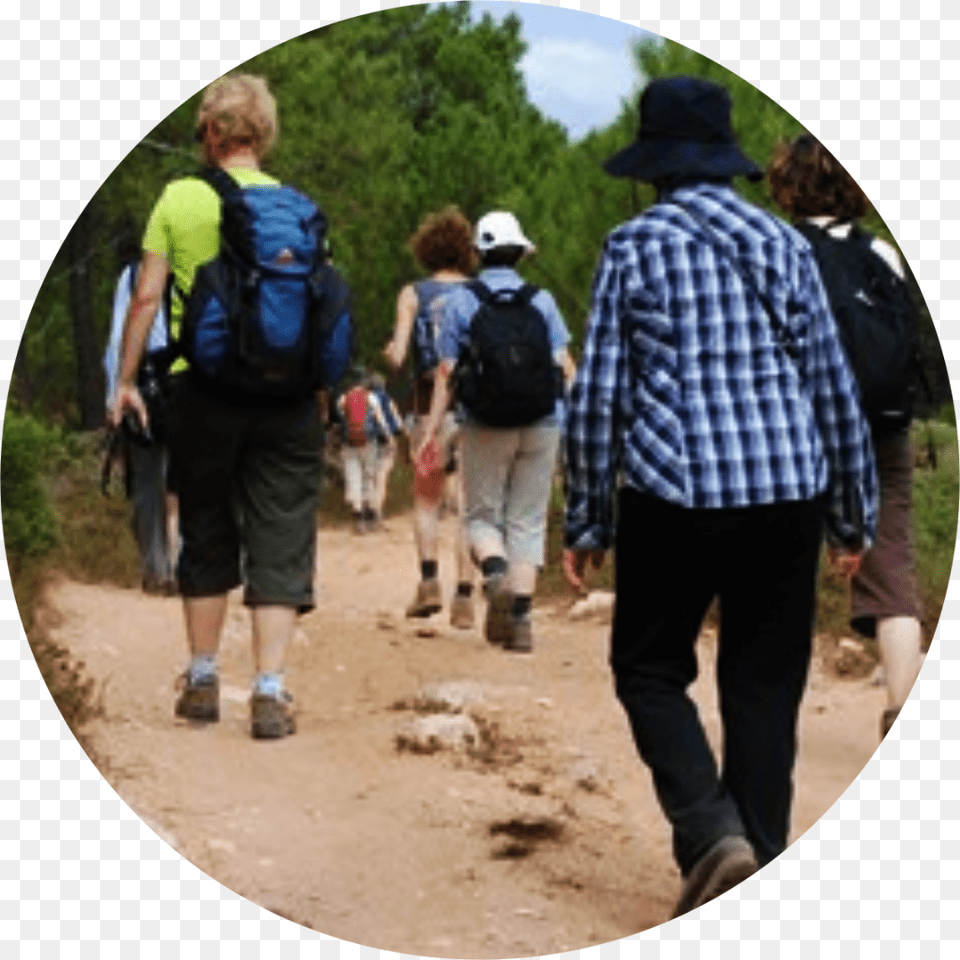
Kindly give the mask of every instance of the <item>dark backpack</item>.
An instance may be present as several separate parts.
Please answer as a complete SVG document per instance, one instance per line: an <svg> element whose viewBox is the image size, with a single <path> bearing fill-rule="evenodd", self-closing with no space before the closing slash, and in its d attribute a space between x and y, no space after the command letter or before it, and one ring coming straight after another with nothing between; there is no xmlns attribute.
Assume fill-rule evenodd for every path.
<svg viewBox="0 0 960 960"><path fill-rule="evenodd" d="M480 281L472 281L466 285L478 298L480 305L470 323L468 344L459 357L455 382L456 396L471 415L482 424L495 427L516 427L528 425L552 413L561 390L561 373L554 360L546 319L531 303L539 288L527 284L516 290L491 291Z"/></svg>
<svg viewBox="0 0 960 960"><path fill-rule="evenodd" d="M841 339L859 386L864 413L875 431L882 433L909 425L916 396L920 363L915 310L906 283L872 247L872 237L853 226L846 237L834 237L825 229L804 222L796 227L811 243Z"/></svg>
<svg viewBox="0 0 960 960"><path fill-rule="evenodd" d="M310 198L288 186L260 185L241 187L224 170L209 168L197 175L216 190L221 200L220 253L199 268L183 315L180 348L197 374L229 391L256 397L301 398L322 387L332 388L349 365L353 336L349 289L341 274L327 261L325 216Z"/></svg>

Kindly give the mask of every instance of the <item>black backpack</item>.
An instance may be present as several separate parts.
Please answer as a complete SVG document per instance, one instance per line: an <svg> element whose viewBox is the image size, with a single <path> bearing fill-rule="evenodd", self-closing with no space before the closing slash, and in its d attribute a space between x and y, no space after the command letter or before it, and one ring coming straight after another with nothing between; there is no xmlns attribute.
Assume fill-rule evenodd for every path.
<svg viewBox="0 0 960 960"><path fill-rule="evenodd" d="M455 382L456 395L470 414L484 425L503 428L527 426L552 413L562 389L562 374L554 359L546 319L531 303L539 288L527 284L518 289L493 292L480 281L476 280L466 284L481 303L470 324L468 344L459 358Z"/></svg>
<svg viewBox="0 0 960 960"><path fill-rule="evenodd" d="M354 338L349 289L341 274L330 264L326 246L326 217L310 198L288 186L240 186L223 170L208 167L197 175L215 189L222 200L219 255L199 268L184 310L180 346L196 374L229 392L255 397L300 398L321 387L332 388L348 367Z"/></svg>
<svg viewBox="0 0 960 960"><path fill-rule="evenodd" d="M903 428L910 423L917 391L920 361L915 309L906 283L872 247L873 238L854 225L846 237L833 237L828 230L803 222L796 227L811 244L844 347L858 383L863 408L873 430L880 433Z"/></svg>

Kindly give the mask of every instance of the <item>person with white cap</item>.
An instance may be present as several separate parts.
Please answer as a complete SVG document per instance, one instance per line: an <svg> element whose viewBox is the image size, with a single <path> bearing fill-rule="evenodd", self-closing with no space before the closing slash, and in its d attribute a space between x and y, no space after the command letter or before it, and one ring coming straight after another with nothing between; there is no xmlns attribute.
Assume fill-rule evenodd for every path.
<svg viewBox="0 0 960 960"><path fill-rule="evenodd" d="M451 378L456 370L454 390L464 414L461 441L466 528L471 553L482 573L487 605L484 633L490 643L515 652L532 653L531 607L538 571L544 561L547 512L560 435L564 375L570 380L575 372L567 347L571 337L551 293L527 284L515 269L520 260L536 250L511 212L497 211L484 215L475 226L475 244L482 266L477 279L452 290L445 303L437 344L439 359L430 412L414 457L419 472L426 472L438 455L436 435L451 396Z"/></svg>

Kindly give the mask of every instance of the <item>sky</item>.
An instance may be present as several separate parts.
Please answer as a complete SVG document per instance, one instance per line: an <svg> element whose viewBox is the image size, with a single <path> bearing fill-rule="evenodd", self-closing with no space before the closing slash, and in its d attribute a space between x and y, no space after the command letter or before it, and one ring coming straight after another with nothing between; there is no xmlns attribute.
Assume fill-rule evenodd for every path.
<svg viewBox="0 0 960 960"><path fill-rule="evenodd" d="M529 3L499 2L476 2L472 4L472 16L477 20L487 11L499 22L509 13L516 13L523 21L523 34L529 48L521 64L531 101L546 115L563 123L574 140L595 128L605 127L619 116L622 100L633 101L640 81L630 48L645 32L620 21L565 8Z"/></svg>

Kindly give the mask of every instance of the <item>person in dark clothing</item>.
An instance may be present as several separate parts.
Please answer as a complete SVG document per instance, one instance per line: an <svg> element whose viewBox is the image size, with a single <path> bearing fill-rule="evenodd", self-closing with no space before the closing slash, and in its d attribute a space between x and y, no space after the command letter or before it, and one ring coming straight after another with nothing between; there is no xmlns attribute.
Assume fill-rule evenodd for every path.
<svg viewBox="0 0 960 960"><path fill-rule="evenodd" d="M920 593L917 577L912 519L913 474L915 458L909 427L910 410L895 409L884 420L870 423L879 473L880 497L877 538L851 582L851 624L856 631L877 641L887 685L888 703L880 719L880 733L883 738L893 725L920 671L922 639ZM855 181L823 145L808 133L777 149L767 174L774 198L801 229L816 230L831 238L850 241L860 229L858 222L869 210L869 201ZM889 269L902 284L906 272L895 249L880 239L867 235L869 254L877 257L876 270ZM837 295L828 281L831 274L822 270L829 297ZM816 244L813 253L828 248L823 244Z"/></svg>
<svg viewBox="0 0 960 960"><path fill-rule="evenodd" d="M608 173L653 183L658 199L647 211L608 234L597 268L581 366L571 392L566 433L567 490L564 567L570 584L582 588L587 565L599 566L616 539L616 594L611 657L617 695L626 711L639 753L651 769L658 798L672 828L674 853L684 881L675 917L719 896L784 851L788 839L798 710L811 654L817 568L823 527L841 552L840 567L851 572L874 535L876 478L868 428L809 245L790 226L743 200L730 186L735 174L759 179L763 172L741 152L730 129L730 97L722 87L698 78L674 77L652 81L641 95L639 138L605 163ZM715 596L722 611L717 670L724 743L720 770L687 689L697 675L696 642L703 617Z"/></svg>

